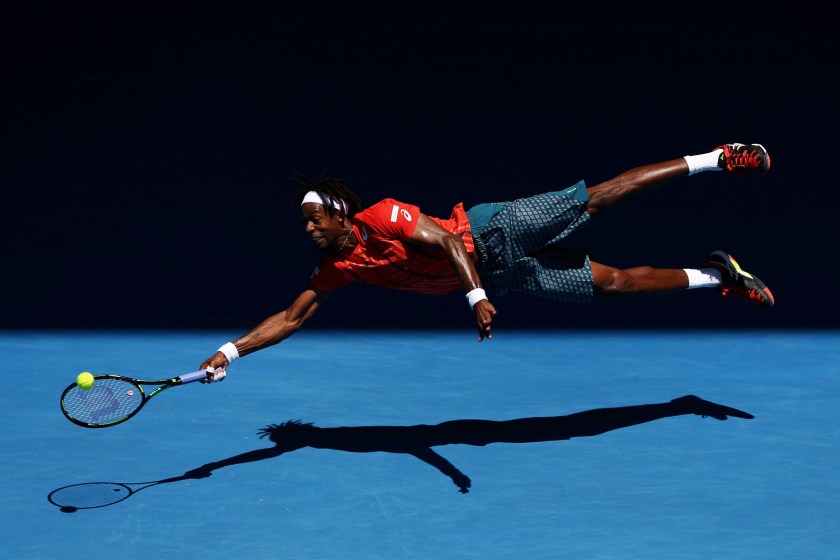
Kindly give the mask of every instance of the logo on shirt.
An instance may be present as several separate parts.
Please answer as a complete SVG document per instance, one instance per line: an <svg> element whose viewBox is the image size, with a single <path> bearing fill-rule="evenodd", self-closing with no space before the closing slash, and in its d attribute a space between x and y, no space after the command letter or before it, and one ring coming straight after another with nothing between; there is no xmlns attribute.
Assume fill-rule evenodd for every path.
<svg viewBox="0 0 840 560"><path fill-rule="evenodd" d="M361 232L362 240L365 241L368 239L368 234L364 225Z"/></svg>
<svg viewBox="0 0 840 560"><path fill-rule="evenodd" d="M314 277L320 273L319 268L316 266L313 271L311 275L311 278Z"/></svg>
<svg viewBox="0 0 840 560"><path fill-rule="evenodd" d="M396 222L400 213L406 221L412 222L412 217L408 210L404 209L405 208L401 209L398 205L394 204L392 207L392 210L390 220L392 222Z"/></svg>

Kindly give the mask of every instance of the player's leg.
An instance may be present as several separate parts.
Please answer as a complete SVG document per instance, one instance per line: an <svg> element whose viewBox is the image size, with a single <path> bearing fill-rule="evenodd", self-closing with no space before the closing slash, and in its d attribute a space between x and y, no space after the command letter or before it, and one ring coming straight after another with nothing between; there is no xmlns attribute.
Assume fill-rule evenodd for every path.
<svg viewBox="0 0 840 560"><path fill-rule="evenodd" d="M544 427L552 427L566 437L596 436L614 430L654 421L665 418L691 414L725 421L729 416L746 419L755 418L750 413L702 399L694 395L688 395L665 403L596 409L554 418L552 423L543 421ZM527 419L513 422L527 422ZM564 428L565 423L569 428Z"/></svg>
<svg viewBox="0 0 840 560"><path fill-rule="evenodd" d="M666 182L689 174L689 167L684 158L681 158L634 168L624 172L617 176L587 189L590 199L587 206L588 213L593 216L611 206L629 195L656 184L662 184Z"/></svg>
<svg viewBox="0 0 840 560"><path fill-rule="evenodd" d="M722 251L715 251L709 255L702 268L670 269L644 266L620 269L595 262L590 262L595 293L606 295L652 294L669 292L683 289L710 288L717 289L724 296L737 295L760 307L769 308L775 304L772 292L759 278L742 269L732 256Z"/></svg>
<svg viewBox="0 0 840 560"><path fill-rule="evenodd" d="M770 156L761 144L747 144L733 143L723 145L707 153L680 158L634 168L606 181L587 189L590 199L587 208L590 215L594 215L611 206L625 197L650 186L664 183L673 179L706 171L727 171L742 175L766 174L770 168Z"/></svg>
<svg viewBox="0 0 840 560"><path fill-rule="evenodd" d="M702 399L692 394L663 403L594 409L563 416L525 418L501 421L453 421L430 427L437 435L433 445L460 443L483 446L492 443L520 443L565 440L573 438L595 436L611 431L672 417L691 414L725 421L729 416L746 419L755 418L750 413Z"/></svg>
<svg viewBox="0 0 840 560"><path fill-rule="evenodd" d="M595 293L606 295L648 294L669 292L689 288L689 278L687 272L683 269L666 269L643 266L624 269L620 269L591 261L594 289Z"/></svg>

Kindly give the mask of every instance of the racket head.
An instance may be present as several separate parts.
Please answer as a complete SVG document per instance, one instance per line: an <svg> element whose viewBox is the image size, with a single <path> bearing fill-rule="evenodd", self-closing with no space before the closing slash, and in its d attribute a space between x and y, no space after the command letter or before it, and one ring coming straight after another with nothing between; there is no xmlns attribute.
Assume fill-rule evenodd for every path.
<svg viewBox="0 0 840 560"><path fill-rule="evenodd" d="M89 509L108 506L127 499L135 491L126 484L109 482L93 482L91 483L83 483L66 486L52 491L48 496L49 502L65 510Z"/></svg>
<svg viewBox="0 0 840 560"><path fill-rule="evenodd" d="M62 394L60 403L63 414L72 422L82 427L97 428L113 426L127 420L137 413L147 399L142 387L135 380L115 375L94 376L94 386L87 390L81 388L74 383L67 387Z"/></svg>

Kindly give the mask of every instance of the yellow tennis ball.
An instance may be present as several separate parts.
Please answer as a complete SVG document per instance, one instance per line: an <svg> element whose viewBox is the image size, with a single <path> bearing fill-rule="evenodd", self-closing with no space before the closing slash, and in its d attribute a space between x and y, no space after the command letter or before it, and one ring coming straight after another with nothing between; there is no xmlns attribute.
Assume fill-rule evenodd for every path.
<svg viewBox="0 0 840 560"><path fill-rule="evenodd" d="M94 384L94 378L92 374L88 372L81 372L77 377L76 382L79 387L84 390L88 390L92 388Z"/></svg>

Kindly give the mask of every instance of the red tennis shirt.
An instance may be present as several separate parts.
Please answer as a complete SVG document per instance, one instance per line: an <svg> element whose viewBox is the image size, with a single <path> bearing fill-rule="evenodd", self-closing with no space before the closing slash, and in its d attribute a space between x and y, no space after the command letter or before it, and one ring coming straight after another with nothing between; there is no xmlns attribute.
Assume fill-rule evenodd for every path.
<svg viewBox="0 0 840 560"><path fill-rule="evenodd" d="M346 256L330 253L319 261L310 279L310 287L319 290L330 291L354 282L361 282L394 289L426 294L444 294L463 288L445 253L433 247L416 247L408 244L421 213L419 207L388 198L360 212L353 217L354 232L359 242L351 255ZM462 238L468 252L473 257L475 250L469 222L463 204L459 203L453 209L449 219L429 218L448 231Z"/></svg>

